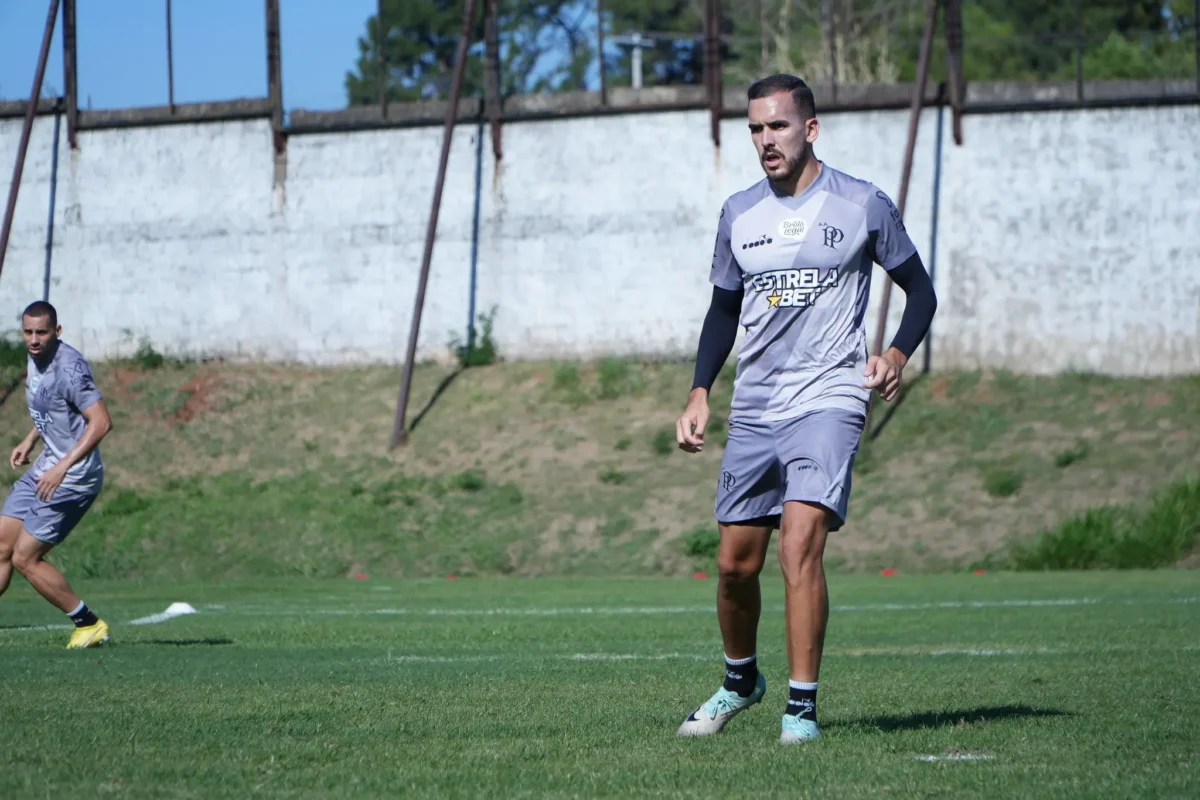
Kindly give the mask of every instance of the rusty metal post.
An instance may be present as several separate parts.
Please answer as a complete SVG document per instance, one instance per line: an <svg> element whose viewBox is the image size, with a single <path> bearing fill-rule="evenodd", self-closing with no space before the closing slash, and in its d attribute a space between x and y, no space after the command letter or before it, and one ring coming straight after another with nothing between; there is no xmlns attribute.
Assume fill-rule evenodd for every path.
<svg viewBox="0 0 1200 800"><path fill-rule="evenodd" d="M266 21L268 76L268 92L271 109L271 123L275 153L282 154L287 147L283 129L283 105L281 67L280 28L280 9L279 0L266 0Z"/></svg>
<svg viewBox="0 0 1200 800"><path fill-rule="evenodd" d="M172 20L172 0L166 0L166 25L167 47L168 87L168 101L169 109L171 114L175 114L173 71L173 43Z"/></svg>
<svg viewBox="0 0 1200 800"><path fill-rule="evenodd" d="M72 150L78 149L77 131L78 113L77 57L75 0L63 0L63 41L65 98L66 102L67 136L69 145Z"/></svg>
<svg viewBox="0 0 1200 800"><path fill-rule="evenodd" d="M608 106L606 71L604 57L605 40L603 0L596 0L598 48L598 65L600 97L602 106Z"/></svg>
<svg viewBox="0 0 1200 800"><path fill-rule="evenodd" d="M385 26L383 8L385 0L378 0L376 17L377 39L376 45L377 51L378 87L380 108L382 119L386 120L388 112L388 91L390 82L385 51L389 29Z"/></svg>
<svg viewBox="0 0 1200 800"><path fill-rule="evenodd" d="M20 137L3 222L0 228L0 272L2 270L15 213L16 203L33 124L37 109L59 7L59 0L51 0L45 26L37 65Z"/></svg>
<svg viewBox="0 0 1200 800"><path fill-rule="evenodd" d="M937 12L942 0L929 0L926 22L921 43L917 72L917 80L911 107L900 187L896 200L897 209L903 215L910 181L919 124L929 72L930 55L937 19ZM872 354L877 355L882 353L891 293L891 279L885 276Z"/></svg>
<svg viewBox="0 0 1200 800"><path fill-rule="evenodd" d="M720 15L719 0L706 0L706 55L705 59L706 81L709 102L711 135L715 147L720 147L720 121L722 106Z"/></svg>
<svg viewBox="0 0 1200 800"><path fill-rule="evenodd" d="M497 12L498 0L485 0L485 36L486 78L485 85L488 122L491 134L493 155L498 162L502 157L501 85L500 78L500 51Z"/></svg>
<svg viewBox="0 0 1200 800"><path fill-rule="evenodd" d="M945 8L947 47L947 73L952 114L952 127L955 144L961 146L963 142L962 120L966 94L964 68L962 56L963 46L963 37L961 7L961 0L948 0Z"/></svg>
<svg viewBox="0 0 1200 800"><path fill-rule="evenodd" d="M836 105L837 99L838 81L836 36L837 30L833 5L835 0L823 0L821 9L826 33L829 58L831 89L831 102Z"/></svg>
<svg viewBox="0 0 1200 800"><path fill-rule="evenodd" d="M1074 6L1076 29L1075 43L1076 47L1076 80L1077 102L1082 103L1084 99L1084 82L1083 59L1085 49L1082 16L1082 0L1075 0Z"/></svg>
<svg viewBox="0 0 1200 800"><path fill-rule="evenodd" d="M438 219L452 137L460 101L471 28L477 0L465 0L462 28L453 69L451 90L444 121L444 129L430 217L428 223L404 366L391 443L392 448L407 442L406 417L410 396L420 324L436 235Z"/></svg>

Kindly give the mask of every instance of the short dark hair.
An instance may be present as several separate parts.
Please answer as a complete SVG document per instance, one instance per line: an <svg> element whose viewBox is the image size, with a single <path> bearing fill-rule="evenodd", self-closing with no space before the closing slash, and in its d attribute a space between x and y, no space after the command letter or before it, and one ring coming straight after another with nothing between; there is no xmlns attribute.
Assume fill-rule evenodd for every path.
<svg viewBox="0 0 1200 800"><path fill-rule="evenodd" d="M748 100L760 99L777 93L786 92L791 94L801 115L802 119L809 119L816 116L815 98L811 89L802 79L793 75L785 74L776 74L761 79L753 83L748 89Z"/></svg>
<svg viewBox="0 0 1200 800"><path fill-rule="evenodd" d="M27 306L24 310L22 315L22 319L27 316L36 318L43 317L49 317L51 329L57 327L58 322L57 317L57 312L54 306L45 301L35 301Z"/></svg>

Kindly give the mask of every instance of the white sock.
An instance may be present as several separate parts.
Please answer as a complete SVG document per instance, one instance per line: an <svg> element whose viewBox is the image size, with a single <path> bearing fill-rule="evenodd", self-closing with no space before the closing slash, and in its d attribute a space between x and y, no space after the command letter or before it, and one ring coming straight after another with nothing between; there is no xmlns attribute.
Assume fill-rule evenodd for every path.
<svg viewBox="0 0 1200 800"><path fill-rule="evenodd" d="M748 664L755 660L757 656L754 654L748 658L737 660L731 659L725 654L725 659L726 663L731 666L740 666Z"/></svg>
<svg viewBox="0 0 1200 800"><path fill-rule="evenodd" d="M86 603L81 600L78 606L72 611L67 614L70 618L78 614L86 607Z"/></svg>
<svg viewBox="0 0 1200 800"><path fill-rule="evenodd" d="M789 687L801 690L810 691L815 691L818 687L818 682L801 682L793 680L789 680Z"/></svg>

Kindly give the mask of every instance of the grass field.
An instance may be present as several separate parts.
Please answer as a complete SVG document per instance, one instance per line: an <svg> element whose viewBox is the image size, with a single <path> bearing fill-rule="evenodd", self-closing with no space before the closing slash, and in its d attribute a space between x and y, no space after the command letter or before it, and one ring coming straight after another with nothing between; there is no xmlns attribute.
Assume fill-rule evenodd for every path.
<svg viewBox="0 0 1200 800"><path fill-rule="evenodd" d="M834 577L831 587L833 614L819 701L825 739L788 749L776 744L786 688L780 585L768 580L759 652L770 685L765 703L738 717L720 737L679 741L673 734L682 717L713 690L721 675L710 579L271 580L240 583L83 582L83 595L114 624L115 645L96 651L66 652L66 630L27 629L64 621L19 580L0 603L0 657L6 682L0 697L0 797L266 798L442 796L969 797L1196 797L1200 791L1200 572L1157 572ZM176 602L190 603L199 613L154 624L129 625Z"/></svg>
<svg viewBox="0 0 1200 800"><path fill-rule="evenodd" d="M711 570L714 539L712 508L731 386L728 369L717 385L709 449L701 456L686 456L674 448L674 421L690 389L691 364L609 359L591 363L512 362L454 373L447 367L422 365L415 375L412 442L403 451L387 452L400 373L398 369L167 363L144 359L96 366L97 380L109 400L117 427L103 446L109 478L96 510L56 557L76 577L205 579L368 574L410 578L448 575L690 575L696 568ZM857 462L848 525L830 541L827 564L842 571L959 570L1071 517L1109 503L1142 503L1176 481L1200 475L1200 378L1125 380L1078 374L1036 378L985 372L921 376L913 371L907 397ZM0 424L14 444L30 429L26 410L19 397L0 406ZM4 469L0 484L19 475Z"/></svg>

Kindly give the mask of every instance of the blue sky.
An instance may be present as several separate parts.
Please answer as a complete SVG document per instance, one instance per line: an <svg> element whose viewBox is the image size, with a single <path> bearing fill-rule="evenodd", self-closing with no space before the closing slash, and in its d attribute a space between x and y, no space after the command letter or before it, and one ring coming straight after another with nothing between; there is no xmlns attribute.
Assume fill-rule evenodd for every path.
<svg viewBox="0 0 1200 800"><path fill-rule="evenodd" d="M166 0L77 0L77 30L79 101L81 108L116 108L166 104L168 97L166 42ZM265 3L261 0L172 0L175 100L180 103L266 96ZM281 40L284 99L287 108L329 109L345 106L344 76L358 58L357 40L376 7L376 0L281 0ZM0 100L28 99L49 4L47 0L0 0ZM42 91L44 96L62 94L61 10Z"/></svg>

